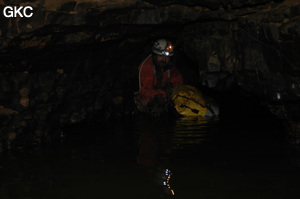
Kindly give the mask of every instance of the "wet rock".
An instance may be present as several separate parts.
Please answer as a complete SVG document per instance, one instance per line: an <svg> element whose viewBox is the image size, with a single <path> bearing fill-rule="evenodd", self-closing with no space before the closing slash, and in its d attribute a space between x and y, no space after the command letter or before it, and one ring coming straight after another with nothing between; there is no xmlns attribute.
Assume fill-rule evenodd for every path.
<svg viewBox="0 0 300 199"><path fill-rule="evenodd" d="M62 5L58 10L59 11L69 12L74 10L77 3L76 1L71 1L69 2L68 2Z"/></svg>
<svg viewBox="0 0 300 199"><path fill-rule="evenodd" d="M28 98L29 93L29 89L27 88L21 88L23 89L19 90L20 96L21 94L20 104L24 107L28 107L29 105L29 96Z"/></svg>
<svg viewBox="0 0 300 199"><path fill-rule="evenodd" d="M18 136L18 135L27 124L26 123L22 118L20 114L15 110L1 106L0 107L0 142L4 145L0 146L0 151L5 150L11 149L13 146L12 147L13 142Z"/></svg>

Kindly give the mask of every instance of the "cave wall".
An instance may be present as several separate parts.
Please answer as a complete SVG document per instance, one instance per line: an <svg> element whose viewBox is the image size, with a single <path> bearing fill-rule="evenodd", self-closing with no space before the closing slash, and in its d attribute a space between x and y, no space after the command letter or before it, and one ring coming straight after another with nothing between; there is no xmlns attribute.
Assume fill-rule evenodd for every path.
<svg viewBox="0 0 300 199"><path fill-rule="evenodd" d="M39 142L51 132L58 132L62 126L85 121L100 121L131 114L134 110L132 97L137 85L134 85L138 65L149 52L153 40L160 37L170 38L177 47L177 55L187 57L190 62L188 68L182 61L178 69L184 71L191 70L197 73L199 85L218 90L226 90L237 84L244 90L259 97L269 110L286 121L290 133L293 138L290 142L299 143L299 100L300 90L299 86L300 22L300 2L293 0L280 1L258 0L245 1L239 0L185 1L127 0L106 1L94 0L1 0L0 10L9 5L31 5L34 9L33 18L4 18L1 14L0 29L0 131L2 140L13 140L24 135L30 134L33 141Z"/></svg>

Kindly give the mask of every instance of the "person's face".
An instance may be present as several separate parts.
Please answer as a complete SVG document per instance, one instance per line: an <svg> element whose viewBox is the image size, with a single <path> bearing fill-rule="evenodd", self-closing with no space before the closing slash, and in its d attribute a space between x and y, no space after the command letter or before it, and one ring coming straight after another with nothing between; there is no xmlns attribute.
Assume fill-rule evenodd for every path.
<svg viewBox="0 0 300 199"><path fill-rule="evenodd" d="M166 66L170 61L170 57L163 55L157 55L155 56L156 62L161 68L162 68Z"/></svg>

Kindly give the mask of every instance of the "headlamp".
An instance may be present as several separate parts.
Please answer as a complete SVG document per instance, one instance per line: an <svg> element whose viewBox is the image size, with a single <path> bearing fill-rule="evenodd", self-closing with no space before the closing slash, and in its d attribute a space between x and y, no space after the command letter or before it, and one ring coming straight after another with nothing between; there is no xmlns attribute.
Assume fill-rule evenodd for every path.
<svg viewBox="0 0 300 199"><path fill-rule="evenodd" d="M172 44L168 44L166 48L166 51L173 51L173 47Z"/></svg>
<svg viewBox="0 0 300 199"><path fill-rule="evenodd" d="M165 56L169 56L171 54L169 52L165 51L163 51L163 53Z"/></svg>
<svg viewBox="0 0 300 199"><path fill-rule="evenodd" d="M161 52L166 56L171 56L171 55L173 52L173 48L172 44L168 44L165 48L165 50Z"/></svg>

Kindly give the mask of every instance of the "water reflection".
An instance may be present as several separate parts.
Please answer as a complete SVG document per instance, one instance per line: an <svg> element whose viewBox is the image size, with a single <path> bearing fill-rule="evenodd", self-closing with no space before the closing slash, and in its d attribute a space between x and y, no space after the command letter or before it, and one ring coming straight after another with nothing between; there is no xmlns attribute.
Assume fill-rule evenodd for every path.
<svg viewBox="0 0 300 199"><path fill-rule="evenodd" d="M146 115L141 115L137 121L138 127L141 133L140 135L138 151L137 162L139 164L153 169L156 176L160 176L158 183L162 186L163 194L162 198L170 198L171 196L175 196L175 192L172 187L171 178L172 174L171 170L174 167L171 160L174 154L175 154L182 149L186 150L189 147L195 147L195 145L201 145L208 139L210 134L217 128L216 126L217 120L208 120L203 117L185 117L181 118L163 117L153 117Z"/></svg>
<svg viewBox="0 0 300 199"><path fill-rule="evenodd" d="M170 169L165 169L164 172L163 181L164 191L166 194L173 195L174 197L175 193L174 190L171 188L170 181L172 173L171 173Z"/></svg>
<svg viewBox="0 0 300 199"><path fill-rule="evenodd" d="M159 164L159 160L161 160L169 156L171 152L172 148L172 142L174 135L174 126L175 120L171 118L165 117L150 117L152 116L142 114L137 121L138 127L141 131L141 135L139 141L139 150L137 160L138 164L146 166L154 166Z"/></svg>
<svg viewBox="0 0 300 199"><path fill-rule="evenodd" d="M175 194L174 190L171 187L171 182L170 182L172 174L170 169L168 168L169 162L170 153L172 152L172 146L173 142L175 121L173 118L165 117L154 117L147 115L141 114L137 121L137 125L140 131L140 136L138 149L137 162L140 165L146 166L149 169L153 171L153 175L156 180L152 181L161 186L161 191L160 198L172 198Z"/></svg>
<svg viewBox="0 0 300 199"><path fill-rule="evenodd" d="M96 128L89 126L78 127L66 130L62 136L62 142L56 146L45 148L39 154L34 151L13 153L11 158L0 157L0 198L4 199L29 198L27 199L40 198L48 199L57 198L132 198L147 199L160 198L164 199L171 198L204 198L208 199L237 198L299 198L298 181L300 175L299 168L289 164L289 157L280 146L267 144L279 139L277 127L253 125L253 118L249 118L252 128L237 122L237 118L227 117L221 121L202 118L175 118L165 117L155 118L141 115L137 118L125 120L125 119L102 125L97 124ZM266 118L262 117L258 120L266 124ZM294 153L293 157L298 158L300 153ZM277 121L270 120L271 125L275 125ZM261 142L265 145L257 145Z"/></svg>
<svg viewBox="0 0 300 199"><path fill-rule="evenodd" d="M187 145L200 144L207 140L209 135L213 133L214 130L216 130L216 120L207 120L206 118L202 117L185 117L181 118L176 121L175 134L175 138L174 142L175 142L177 146L181 145Z"/></svg>

